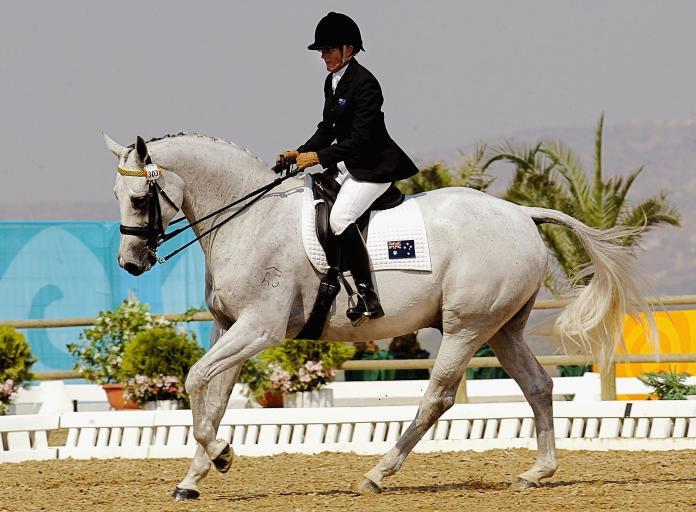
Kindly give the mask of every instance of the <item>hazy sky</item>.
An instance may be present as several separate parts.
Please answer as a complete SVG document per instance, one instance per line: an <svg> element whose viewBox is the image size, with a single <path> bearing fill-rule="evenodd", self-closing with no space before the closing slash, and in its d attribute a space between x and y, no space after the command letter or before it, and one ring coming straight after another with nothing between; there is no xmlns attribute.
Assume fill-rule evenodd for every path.
<svg viewBox="0 0 696 512"><path fill-rule="evenodd" d="M116 161L101 142L102 129L123 144L171 132L194 131L236 141L269 162L279 150L298 146L312 133L321 113L325 69L317 53L308 51L316 22L331 9L347 13L359 23L367 51L359 60L379 78L384 91L386 120L391 135L407 152L416 155L437 149L463 147L477 140L522 129L555 126L593 126L603 110L614 125L686 118L696 116L696 28L696 1L509 1L403 2L375 0L355 2L206 2L157 1L81 2L6 2L0 17L0 200L5 205L23 201L110 201Z"/></svg>

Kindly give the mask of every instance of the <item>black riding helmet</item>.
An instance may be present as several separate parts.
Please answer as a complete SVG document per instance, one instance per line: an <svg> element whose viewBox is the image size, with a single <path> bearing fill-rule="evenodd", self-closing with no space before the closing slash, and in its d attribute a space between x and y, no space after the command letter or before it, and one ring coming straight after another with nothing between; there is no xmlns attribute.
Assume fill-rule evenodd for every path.
<svg viewBox="0 0 696 512"><path fill-rule="evenodd" d="M319 21L315 30L315 39L313 43L307 47L310 50L327 50L345 45L353 45L353 54L357 54L360 50L364 51L360 31L357 25L351 18L344 14L333 12L329 12L326 16Z"/></svg>

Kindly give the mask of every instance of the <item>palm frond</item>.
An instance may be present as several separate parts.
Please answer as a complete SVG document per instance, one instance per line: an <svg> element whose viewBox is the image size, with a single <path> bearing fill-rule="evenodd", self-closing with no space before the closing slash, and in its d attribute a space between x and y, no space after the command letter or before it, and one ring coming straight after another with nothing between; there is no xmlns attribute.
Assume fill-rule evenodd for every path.
<svg viewBox="0 0 696 512"><path fill-rule="evenodd" d="M597 196L601 193L600 189L603 181L602 154L603 138L604 112L602 112L598 123L595 135L594 169L594 181L595 195Z"/></svg>
<svg viewBox="0 0 696 512"><path fill-rule="evenodd" d="M644 226L647 228L661 224L666 224L681 228L681 215L679 211L668 202L666 193L662 192L655 196L651 197L626 211L620 218L620 224L629 227L635 227Z"/></svg>
<svg viewBox="0 0 696 512"><path fill-rule="evenodd" d="M580 162L571 149L566 147L563 143L559 142L553 143L546 143L539 150L556 164L554 170L560 174L564 179L572 195L576 198L581 211L586 212L591 209L591 196L586 177Z"/></svg>

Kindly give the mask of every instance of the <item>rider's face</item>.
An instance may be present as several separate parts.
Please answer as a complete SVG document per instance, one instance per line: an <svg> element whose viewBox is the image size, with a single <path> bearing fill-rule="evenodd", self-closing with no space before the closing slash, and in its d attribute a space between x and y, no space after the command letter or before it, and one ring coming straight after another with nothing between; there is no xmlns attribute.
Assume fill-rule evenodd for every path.
<svg viewBox="0 0 696 512"><path fill-rule="evenodd" d="M327 71L332 72L336 72L343 66L344 62L344 55L341 48L334 48L327 50L321 50L321 57L325 62ZM348 58L352 53L352 46L347 46L345 53L345 58Z"/></svg>

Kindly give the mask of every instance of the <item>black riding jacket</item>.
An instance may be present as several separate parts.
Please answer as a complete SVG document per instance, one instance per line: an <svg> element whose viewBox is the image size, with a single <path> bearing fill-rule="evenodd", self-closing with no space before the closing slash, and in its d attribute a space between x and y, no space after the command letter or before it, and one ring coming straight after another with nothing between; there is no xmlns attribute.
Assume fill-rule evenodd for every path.
<svg viewBox="0 0 696 512"><path fill-rule="evenodd" d="M391 182L411 177L418 172L417 167L399 146L392 140L387 131L381 109L383 102L381 88L376 78L353 58L333 93L330 73L326 79L324 87L325 101L322 120L318 125L316 131L308 141L298 148L299 152L315 151L322 166L328 168L343 160L349 172L356 178L363 181L383 183Z"/></svg>

